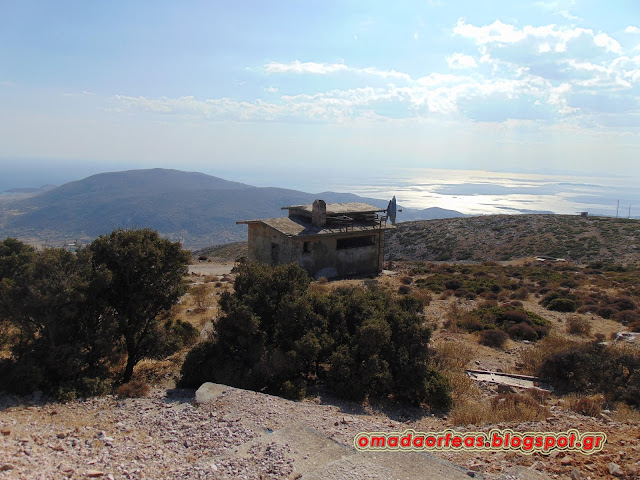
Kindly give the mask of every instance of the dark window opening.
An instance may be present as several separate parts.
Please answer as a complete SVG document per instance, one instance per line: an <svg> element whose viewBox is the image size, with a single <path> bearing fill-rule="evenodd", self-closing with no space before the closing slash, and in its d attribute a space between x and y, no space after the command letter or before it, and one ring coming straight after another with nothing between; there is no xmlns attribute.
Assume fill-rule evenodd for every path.
<svg viewBox="0 0 640 480"><path fill-rule="evenodd" d="M303 244L303 254L308 254L311 252L310 247L310 242L308 241L304 241Z"/></svg>
<svg viewBox="0 0 640 480"><path fill-rule="evenodd" d="M341 238L337 240L337 250L354 248L375 246L375 236L358 236L360 237Z"/></svg>
<svg viewBox="0 0 640 480"><path fill-rule="evenodd" d="M275 243L271 243L271 262L274 266L279 264L279 255L280 245Z"/></svg>

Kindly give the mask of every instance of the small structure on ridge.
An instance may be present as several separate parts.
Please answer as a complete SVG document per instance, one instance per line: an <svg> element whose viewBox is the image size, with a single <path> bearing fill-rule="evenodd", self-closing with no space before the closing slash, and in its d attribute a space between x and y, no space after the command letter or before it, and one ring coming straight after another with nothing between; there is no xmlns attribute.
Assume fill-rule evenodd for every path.
<svg viewBox="0 0 640 480"><path fill-rule="evenodd" d="M288 210L288 217L238 221L237 224L248 224L248 261L276 265L280 264L297 263L312 276L329 278L365 274L375 274L381 272L384 258L384 239L385 231L395 227L387 224L387 209L381 209L365 203L326 203L318 198L312 205L302 205L282 207L283 210ZM395 200L394 203L393 220L395 220Z"/></svg>

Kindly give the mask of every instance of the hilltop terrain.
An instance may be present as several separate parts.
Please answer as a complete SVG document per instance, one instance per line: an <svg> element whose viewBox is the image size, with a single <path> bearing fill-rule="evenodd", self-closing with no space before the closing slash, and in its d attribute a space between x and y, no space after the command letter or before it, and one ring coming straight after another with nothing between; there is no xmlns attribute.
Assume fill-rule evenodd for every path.
<svg viewBox="0 0 640 480"><path fill-rule="evenodd" d="M401 223L387 237L386 250L388 260L454 261L503 261L532 256L549 256L564 259L583 264L600 261L622 263L636 263L640 255L640 221L605 217L592 217L584 218L577 215L527 215L491 215L475 217L409 222Z"/></svg>
<svg viewBox="0 0 640 480"><path fill-rule="evenodd" d="M507 261L526 257L545 256L560 258L582 264L593 262L612 262L624 264L636 264L640 256L640 221L605 217L583 218L579 216L539 214L520 215L496 215L403 222L387 233L385 248L385 259L392 261L404 260L415 261L469 261L473 262L494 261ZM231 261L247 254L247 242L235 242L230 244L203 248L193 253L197 256L204 255L213 259Z"/></svg>
<svg viewBox="0 0 640 480"><path fill-rule="evenodd" d="M380 208L386 208L388 200L365 198L351 194L331 192L311 193L272 187L257 187L200 173L161 169L149 169L97 174L26 198L19 196L15 199L3 198L0 204L0 237L14 236L33 243L46 242L56 244L77 240L85 243L102 234L106 234L119 227L148 227L158 231L164 237L181 241L186 248L198 248L210 245L246 240L246 225L236 225L237 220L283 216L282 206L312 203L318 197L330 202L365 202ZM404 220L460 216L459 212L435 208L421 210L404 208Z"/></svg>
<svg viewBox="0 0 640 480"><path fill-rule="evenodd" d="M373 279L341 280L320 285L330 288L367 284L425 298L425 320L433 326L432 346L438 362L444 364L451 376L456 402L452 412L431 412L388 401L362 404L335 399L319 389L301 403L235 388L219 387L209 402L197 403L193 390L173 390L183 357L178 355L162 360L144 360L136 369L136 377L156 385L150 394L131 399L110 396L61 404L46 402L36 396L20 399L5 396L0 403L0 467L8 478L70 478L139 479L144 478L257 479L434 478L537 479L635 478L640 471L640 416L636 410L586 397L598 403L596 411L575 408L580 397L523 391L470 382L463 370L469 368L531 374L532 363L547 346L509 339L502 350L478 344L477 335L452 326L451 319L462 318L488 298L495 284L502 289L496 298L504 303L517 294L524 308L550 320L553 342L579 341L586 345L599 335L608 339L625 326L591 313L575 314L589 322L592 331L586 338L566 333L570 314L545 310L538 294L545 279L551 287L573 280L574 290L583 294L608 292L613 296L626 292L637 303L636 272L605 272L548 263L525 262L508 265L433 265L420 262L395 262L395 272ZM425 432L440 432L448 428L458 431L488 431L493 428L527 431L566 431L571 428L607 434L605 449L593 455L556 451L549 455L525 455L507 452L446 451L430 455L404 454L389 452L372 455L357 454L352 447L353 437L361 431L402 431L409 428ZM233 275L191 275L192 289L173 313L203 330L219 312L217 299L232 288ZM501 408L509 398L535 399L536 409L511 407ZM460 280L459 292L443 291L451 277ZM458 468L438 461L452 461ZM204 287L205 296L195 294Z"/></svg>

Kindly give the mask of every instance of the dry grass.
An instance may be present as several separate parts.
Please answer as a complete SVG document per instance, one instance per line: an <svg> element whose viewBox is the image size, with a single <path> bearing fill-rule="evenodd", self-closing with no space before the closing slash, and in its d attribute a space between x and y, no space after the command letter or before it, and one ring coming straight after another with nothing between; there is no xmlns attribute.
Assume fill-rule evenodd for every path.
<svg viewBox="0 0 640 480"><path fill-rule="evenodd" d="M423 301L425 305L425 306L429 306L433 300L433 296L426 290L423 289L413 290L413 296Z"/></svg>
<svg viewBox="0 0 640 480"><path fill-rule="evenodd" d="M171 356L161 360L147 359L143 359L136 365L134 373L134 379L138 379L146 382L150 384L156 384L164 381L173 379L175 375L179 373L185 352L179 352Z"/></svg>
<svg viewBox="0 0 640 480"><path fill-rule="evenodd" d="M149 384L142 380L138 379L135 379L122 385L117 389L117 393L120 397L127 398L135 398L146 397L150 390Z"/></svg>
<svg viewBox="0 0 640 480"><path fill-rule="evenodd" d="M612 413L611 417L615 421L623 423L630 423L636 425L640 424L640 411L630 406L623 402L615 404L615 409Z"/></svg>
<svg viewBox="0 0 640 480"><path fill-rule="evenodd" d="M566 318L566 330L568 334L585 337L589 337L591 333L592 328L591 323L588 319L578 315L571 315Z"/></svg>
<svg viewBox="0 0 640 480"><path fill-rule="evenodd" d="M598 416L602 410L604 403L604 399L602 395L583 396L572 394L567 396L564 400L567 404L569 409L583 415L594 417Z"/></svg>
<svg viewBox="0 0 640 480"><path fill-rule="evenodd" d="M540 404L533 396L511 393L494 396L490 401L468 398L454 406L451 412L451 421L456 425L483 425L488 423L542 421L550 414L548 408Z"/></svg>
<svg viewBox="0 0 640 480"><path fill-rule="evenodd" d="M532 396L510 393L500 395L491 399L491 410L492 422L496 423L510 421L524 422L525 421L540 421L546 419L549 414L548 408L539 404Z"/></svg>
<svg viewBox="0 0 640 480"><path fill-rule="evenodd" d="M466 372L466 366L472 360L475 355L474 351L460 343L453 341L443 341L434 346L435 362L438 368L448 380L450 384L454 408L456 405L465 403L473 397L479 396L480 392L477 386L469 377Z"/></svg>
<svg viewBox="0 0 640 480"><path fill-rule="evenodd" d="M468 398L460 402L455 403L453 408L450 413L450 421L455 425L482 425L488 422L488 407L487 403L477 399Z"/></svg>

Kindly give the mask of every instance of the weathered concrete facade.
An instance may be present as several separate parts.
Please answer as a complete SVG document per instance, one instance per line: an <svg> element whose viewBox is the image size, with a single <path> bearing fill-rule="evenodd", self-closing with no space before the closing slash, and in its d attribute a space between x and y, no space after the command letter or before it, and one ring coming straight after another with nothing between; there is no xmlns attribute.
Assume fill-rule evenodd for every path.
<svg viewBox="0 0 640 480"><path fill-rule="evenodd" d="M313 205L282 207L289 210L289 217L245 221L239 222L248 224L248 261L274 265L292 263L297 263L311 275L317 278L323 276L328 278L362 274L375 274L382 269L385 230L389 228L386 223L386 217L378 214L385 211L366 204L326 204L321 200L316 200Z"/></svg>

